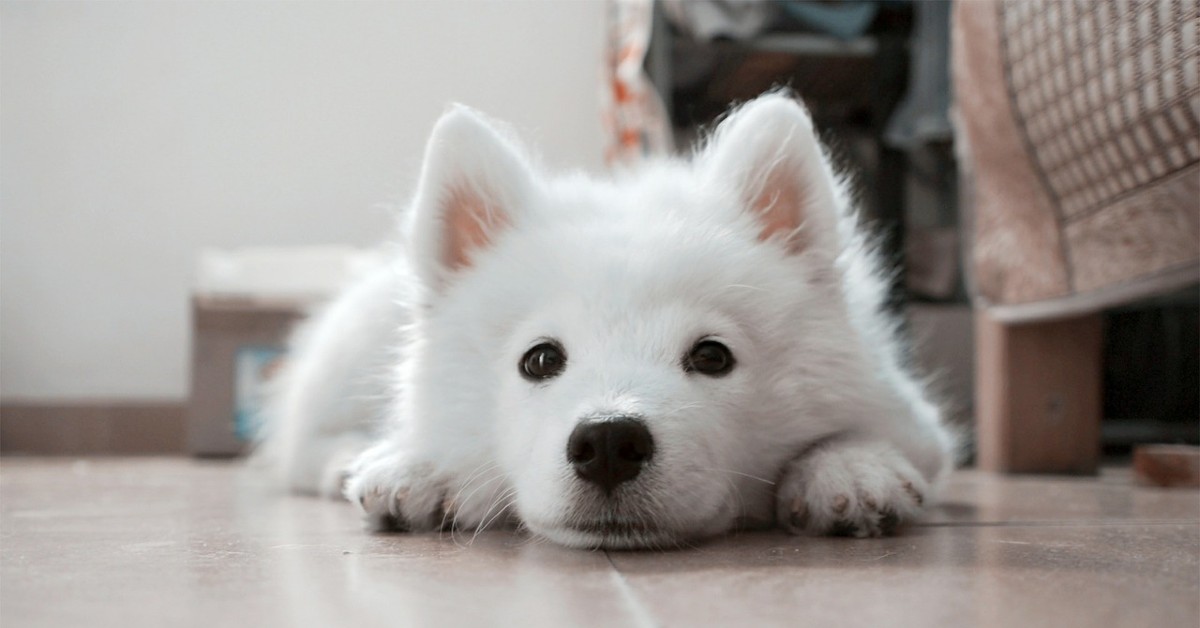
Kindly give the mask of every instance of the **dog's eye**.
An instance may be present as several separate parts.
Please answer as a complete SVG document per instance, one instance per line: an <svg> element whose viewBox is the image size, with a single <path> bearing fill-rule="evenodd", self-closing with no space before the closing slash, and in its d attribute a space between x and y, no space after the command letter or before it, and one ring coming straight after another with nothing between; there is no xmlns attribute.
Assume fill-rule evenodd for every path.
<svg viewBox="0 0 1200 628"><path fill-rule="evenodd" d="M730 350L723 344L714 340L702 340L694 346L684 361L684 369L688 372L695 372L714 377L722 376L730 372L736 363Z"/></svg>
<svg viewBox="0 0 1200 628"><path fill-rule="evenodd" d="M522 358L520 368L522 375L528 380L543 380L553 378L562 372L566 363L566 357L561 347L551 342L545 342L532 347Z"/></svg>

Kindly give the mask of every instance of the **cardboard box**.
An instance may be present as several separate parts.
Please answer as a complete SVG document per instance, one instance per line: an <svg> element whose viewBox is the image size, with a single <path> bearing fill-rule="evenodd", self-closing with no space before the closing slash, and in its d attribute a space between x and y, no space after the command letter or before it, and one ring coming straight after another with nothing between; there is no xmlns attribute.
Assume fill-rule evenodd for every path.
<svg viewBox="0 0 1200 628"><path fill-rule="evenodd" d="M261 415L263 388L270 375L282 362L287 338L294 324L302 318L307 304L302 302L270 301L196 295L192 299L193 330L191 395L187 423L187 446L190 453L200 456L229 456L243 453L254 438Z"/></svg>
<svg viewBox="0 0 1200 628"><path fill-rule="evenodd" d="M196 456L233 456L247 452L261 423L266 384L286 359L285 347L292 328L315 306L329 299L346 284L383 263L383 256L375 251L341 247L310 247L289 249L269 248L205 251L201 256L192 303L192 330L191 391L187 421L187 450Z"/></svg>

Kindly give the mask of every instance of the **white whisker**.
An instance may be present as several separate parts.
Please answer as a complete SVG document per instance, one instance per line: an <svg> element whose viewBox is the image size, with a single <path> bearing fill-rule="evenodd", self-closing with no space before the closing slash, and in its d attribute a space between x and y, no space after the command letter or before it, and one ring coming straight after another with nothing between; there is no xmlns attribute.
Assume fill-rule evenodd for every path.
<svg viewBox="0 0 1200 628"><path fill-rule="evenodd" d="M516 495L516 489L510 488L499 495L494 499L482 516L480 522L476 527L467 545L473 544L480 532L496 518L488 518L494 509L503 501L508 500L508 503L498 511L496 516L500 515L509 507L515 503L515 499L511 499Z"/></svg>
<svg viewBox="0 0 1200 628"><path fill-rule="evenodd" d="M775 486L776 482L750 474L732 470L712 467L706 467L704 470L731 474L750 478L771 486Z"/></svg>

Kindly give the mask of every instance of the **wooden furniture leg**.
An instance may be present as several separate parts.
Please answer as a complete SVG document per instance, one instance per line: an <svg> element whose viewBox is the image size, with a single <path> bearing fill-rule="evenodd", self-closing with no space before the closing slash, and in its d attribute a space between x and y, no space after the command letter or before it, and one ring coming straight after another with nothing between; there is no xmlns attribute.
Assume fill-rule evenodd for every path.
<svg viewBox="0 0 1200 628"><path fill-rule="evenodd" d="M976 401L978 464L981 469L1013 473L1094 473L1097 469L1100 451L1100 423L1102 416L1102 356L1103 322L1100 314L1061 320L1014 325L1003 324L992 320L984 310L976 310Z"/></svg>

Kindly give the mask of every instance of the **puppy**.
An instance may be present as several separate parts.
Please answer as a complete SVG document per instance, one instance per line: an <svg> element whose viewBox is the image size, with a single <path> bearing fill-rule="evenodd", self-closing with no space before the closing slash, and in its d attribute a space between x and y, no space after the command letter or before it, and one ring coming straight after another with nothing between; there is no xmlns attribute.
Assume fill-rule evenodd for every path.
<svg viewBox="0 0 1200 628"><path fill-rule="evenodd" d="M782 93L762 96L730 113L691 160L661 160L612 178L545 175L510 135L468 108L452 108L434 127L396 261L349 289L301 330L273 399L265 452L281 480L296 491L349 497L377 530L472 530L513 521L534 535L571 547L666 547L745 526L777 525L796 533L880 536L917 516L951 463L954 440L922 386L904 370L894 327L881 308L886 282L856 224L844 182L834 174L805 109Z"/></svg>

